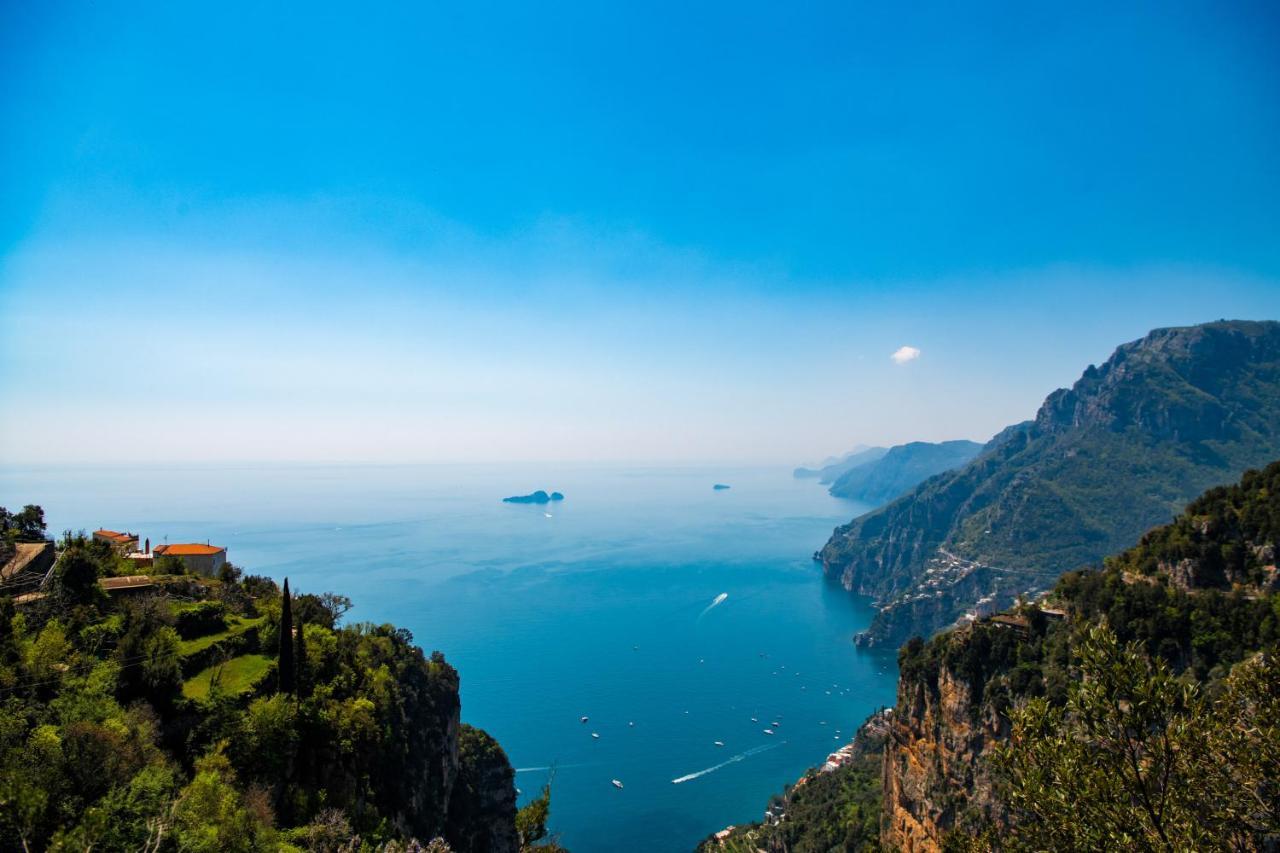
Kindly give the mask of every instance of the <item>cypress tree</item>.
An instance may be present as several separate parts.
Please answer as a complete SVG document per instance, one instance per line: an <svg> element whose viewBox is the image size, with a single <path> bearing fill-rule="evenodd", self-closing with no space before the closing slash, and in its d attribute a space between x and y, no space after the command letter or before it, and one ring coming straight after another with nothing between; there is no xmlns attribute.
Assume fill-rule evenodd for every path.
<svg viewBox="0 0 1280 853"><path fill-rule="evenodd" d="M303 698L309 693L309 674L306 651L304 631L304 616L300 612L296 623L295 664L295 693L298 698Z"/></svg>
<svg viewBox="0 0 1280 853"><path fill-rule="evenodd" d="M282 606L279 630L278 681L278 692L291 693L295 691L295 675L294 640L292 632L292 616L291 599L287 577L284 581L282 596Z"/></svg>

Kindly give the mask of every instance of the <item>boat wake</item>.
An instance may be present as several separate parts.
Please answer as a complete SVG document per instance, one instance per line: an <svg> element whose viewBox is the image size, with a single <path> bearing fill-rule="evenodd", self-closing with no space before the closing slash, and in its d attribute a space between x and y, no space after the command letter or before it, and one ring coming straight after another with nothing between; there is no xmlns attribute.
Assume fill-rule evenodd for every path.
<svg viewBox="0 0 1280 853"><path fill-rule="evenodd" d="M759 753L782 746L785 742L758 746L745 751L711 767L683 776L673 779L671 784L681 784L701 777L734 763L739 762Z"/></svg>
<svg viewBox="0 0 1280 853"><path fill-rule="evenodd" d="M704 616L711 610L725 601L728 597L728 592L724 593L721 593L714 598L710 605L709 605L700 613L698 618L700 619Z"/></svg>

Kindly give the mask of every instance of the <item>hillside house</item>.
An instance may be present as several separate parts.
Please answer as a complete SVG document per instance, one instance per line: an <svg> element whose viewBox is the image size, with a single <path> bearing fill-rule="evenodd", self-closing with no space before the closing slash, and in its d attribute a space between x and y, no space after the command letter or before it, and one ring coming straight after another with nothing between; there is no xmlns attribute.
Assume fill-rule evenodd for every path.
<svg viewBox="0 0 1280 853"><path fill-rule="evenodd" d="M104 529L93 531L92 538L95 541L108 543L118 554L125 555L139 551L139 538L137 534L125 533Z"/></svg>
<svg viewBox="0 0 1280 853"><path fill-rule="evenodd" d="M226 562L226 548L209 544L191 543L176 543L155 546L153 552L155 558L170 556L181 559L188 571L206 576L215 576Z"/></svg>

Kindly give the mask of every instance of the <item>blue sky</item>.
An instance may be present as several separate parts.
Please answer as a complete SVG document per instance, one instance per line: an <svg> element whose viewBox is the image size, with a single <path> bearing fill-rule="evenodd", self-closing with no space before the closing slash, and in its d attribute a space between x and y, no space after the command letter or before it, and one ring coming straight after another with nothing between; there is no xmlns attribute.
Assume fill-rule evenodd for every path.
<svg viewBox="0 0 1280 853"><path fill-rule="evenodd" d="M860 4L654 4L609 10L602 4L306 4L8 4L0 41L0 423L0 462L294 459L466 461L480 460L805 461L861 443L990 436L1121 343L1157 326L1229 317L1280 318L1280 13L1266 4L1071 5L943 4L881 9ZM901 364L889 357L904 345L921 354Z"/></svg>

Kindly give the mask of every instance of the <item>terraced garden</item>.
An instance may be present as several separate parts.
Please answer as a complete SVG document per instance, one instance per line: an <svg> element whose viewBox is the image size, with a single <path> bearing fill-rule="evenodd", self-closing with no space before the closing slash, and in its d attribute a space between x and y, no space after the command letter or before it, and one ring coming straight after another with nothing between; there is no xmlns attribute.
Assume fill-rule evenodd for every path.
<svg viewBox="0 0 1280 853"><path fill-rule="evenodd" d="M253 689L269 671L272 660L266 656L258 654L246 654L214 665L202 670L183 684L182 692L186 698L198 701L208 698L214 687L223 695L238 695Z"/></svg>

